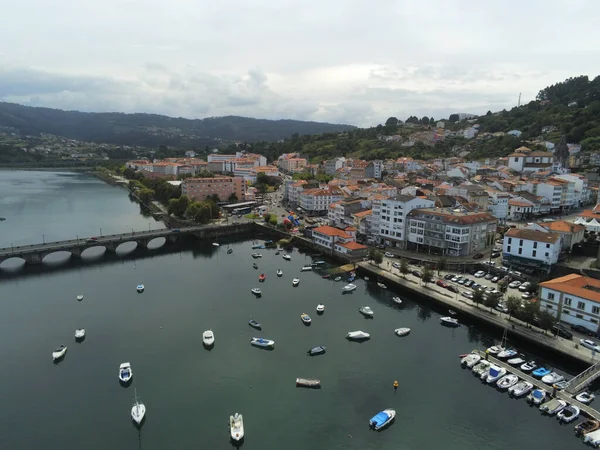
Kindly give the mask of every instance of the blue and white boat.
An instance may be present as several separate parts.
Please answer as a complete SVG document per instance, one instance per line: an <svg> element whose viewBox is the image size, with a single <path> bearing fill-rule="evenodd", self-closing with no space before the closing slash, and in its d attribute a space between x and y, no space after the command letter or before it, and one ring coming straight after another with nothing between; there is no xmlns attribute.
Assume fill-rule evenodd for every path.
<svg viewBox="0 0 600 450"><path fill-rule="evenodd" d="M306 325L310 325L311 323L311 319L309 315L304 313L301 314L301 319L304 324Z"/></svg>
<svg viewBox="0 0 600 450"><path fill-rule="evenodd" d="M248 323L249 323L250 326L256 329L261 330L262 326L262 325L253 319L250 319Z"/></svg>
<svg viewBox="0 0 600 450"><path fill-rule="evenodd" d="M515 357L518 353L515 349L509 348L511 349L506 349L501 351L497 354L497 358L502 359L506 359Z"/></svg>
<svg viewBox="0 0 600 450"><path fill-rule="evenodd" d="M374 416L370 419L369 424L370 427L376 430L380 430L389 425L394 419L396 414L395 410L391 409L385 409Z"/></svg>
<svg viewBox="0 0 600 450"><path fill-rule="evenodd" d="M137 291L138 293L142 293L144 291L145 287L143 284L141 284L137 286Z"/></svg>
<svg viewBox="0 0 600 450"><path fill-rule="evenodd" d="M307 352L308 355L313 356L321 354L324 354L326 351L326 347L324 346L318 346L311 349Z"/></svg>
<svg viewBox="0 0 600 450"><path fill-rule="evenodd" d="M544 367L540 367L532 372L532 375L536 378L541 378L551 373L551 370Z"/></svg>
<svg viewBox="0 0 600 450"><path fill-rule="evenodd" d="M131 364L128 362L127 362L120 364L118 376L121 383L126 384L128 384L131 380L133 375L132 373Z"/></svg>
<svg viewBox="0 0 600 450"><path fill-rule="evenodd" d="M350 276L347 281L350 283L354 281L356 277L354 276Z"/></svg>
<svg viewBox="0 0 600 450"><path fill-rule="evenodd" d="M250 343L251 341L251 345L262 348L273 348L275 343L275 341L267 339L265 339L261 337L252 337Z"/></svg>
<svg viewBox="0 0 600 450"><path fill-rule="evenodd" d="M545 400L547 395L546 391L542 389L535 389L529 394L527 398L528 402L535 404L533 405L538 405L542 404Z"/></svg>

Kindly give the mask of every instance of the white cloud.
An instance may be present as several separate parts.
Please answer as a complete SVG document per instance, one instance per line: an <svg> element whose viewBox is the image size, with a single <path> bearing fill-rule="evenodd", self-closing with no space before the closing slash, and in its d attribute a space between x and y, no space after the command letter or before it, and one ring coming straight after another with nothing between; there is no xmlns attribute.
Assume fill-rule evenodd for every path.
<svg viewBox="0 0 600 450"><path fill-rule="evenodd" d="M468 5L461 0L421 0L418 4L396 0L329 0L325 2L290 0L223 0L216 2L185 0L114 0L73 2L65 0L21 0L4 6L3 17L8 18L0 29L0 54L4 63L0 72L0 100L43 106L92 111L150 112L187 117L205 117L231 114L270 118L291 118L372 125L383 122L390 114L404 119L409 115L442 117L456 111L480 113L514 106L521 91L525 102L530 100L545 86L583 73L593 77L600 71L598 43L600 31L594 24L596 2L592 0L570 0L482 2Z"/></svg>

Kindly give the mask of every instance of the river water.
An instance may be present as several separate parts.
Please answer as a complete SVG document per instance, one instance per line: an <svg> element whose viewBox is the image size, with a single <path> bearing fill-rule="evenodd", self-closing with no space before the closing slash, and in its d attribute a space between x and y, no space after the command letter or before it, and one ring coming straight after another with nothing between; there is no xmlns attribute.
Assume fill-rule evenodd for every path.
<svg viewBox="0 0 600 450"><path fill-rule="evenodd" d="M458 354L491 345L498 337L471 325L451 330L439 325L440 312L405 298L402 307L392 306L392 292L379 289L372 281L357 280L358 289L352 295L341 295L342 284L299 269L312 258L296 250L288 263L271 250L261 250L262 259L253 260L250 240L213 245L199 242L189 249L152 255L151 251L132 259L118 258L95 264L82 262L60 270L42 270L28 276L28 268L0 281L0 402L0 449L158 449L228 449L228 416L238 411L244 415L246 434L243 449L509 449L579 448L571 425L561 426L555 418L544 417L522 399L514 400L481 382L459 365ZM44 182L33 172L9 172L0 172L3 242L30 243L43 230L58 239L71 237L72 233L93 234L100 224L107 233L149 223L124 192L83 175L43 174ZM368 430L368 418L388 406L397 410L396 422L381 433ZM147 420L139 433L129 418L135 389L147 408ZM132 365L135 381L124 389L117 380L118 365L128 360ZM319 391L295 388L295 377L320 378L323 387ZM276 340L274 352L252 348L248 342L254 335ZM361 344L345 341L346 332L359 329L371 333L371 340ZM211 352L203 349L201 335L205 329L213 329L217 341ZM51 351L60 344L68 345L67 357L58 364L52 364ZM259 300L249 292L262 272L268 275ZM362 305L370 305L376 314L373 320L364 319L356 310ZM327 354L309 358L305 351L317 345L327 345ZM86 341L76 344L72 333L78 327L86 327ZM392 330L406 326L413 329L409 337L397 338ZM251 316L263 324L262 333L250 328L247 323ZM299 318L304 311L313 317L312 326L304 326ZM314 309L320 301L326 305L325 315L317 316ZM142 295L135 291L139 282L147 287ZM294 276L302 280L297 288L291 287ZM391 388L394 380L400 381L397 393ZM274 274L279 267L285 272L281 279ZM533 359L542 360L542 355L529 354ZM32 195L43 197L44 201L28 198ZM25 185L31 194L23 196ZM84 301L75 300L82 292Z"/></svg>

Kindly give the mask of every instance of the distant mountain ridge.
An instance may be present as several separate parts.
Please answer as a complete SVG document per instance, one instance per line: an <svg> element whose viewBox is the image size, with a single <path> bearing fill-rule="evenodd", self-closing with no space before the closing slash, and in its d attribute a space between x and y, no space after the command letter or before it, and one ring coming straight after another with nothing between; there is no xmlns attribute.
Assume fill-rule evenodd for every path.
<svg viewBox="0 0 600 450"><path fill-rule="evenodd" d="M163 145L181 147L201 147L215 145L222 141L275 141L288 138L295 134L317 134L347 131L357 128L350 125L290 120L276 120L256 119L237 116L214 117L203 119L175 118L156 114L136 113L131 114L111 112L105 113L92 113L26 106L12 103L0 102L0 126L13 128L23 135L37 135L45 133L83 141L152 147Z"/></svg>

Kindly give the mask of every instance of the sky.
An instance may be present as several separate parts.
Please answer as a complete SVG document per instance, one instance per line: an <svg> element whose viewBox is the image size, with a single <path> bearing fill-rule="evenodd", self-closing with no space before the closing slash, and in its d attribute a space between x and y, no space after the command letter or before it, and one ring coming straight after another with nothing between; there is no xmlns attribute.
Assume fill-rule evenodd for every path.
<svg viewBox="0 0 600 450"><path fill-rule="evenodd" d="M272 119L297 119L374 126L393 116L403 120L411 115L444 118L455 112L482 114L516 106L520 92L524 103L533 100L540 89L572 76L587 75L592 78L600 73L600 28L596 24L598 0L514 0L467 2L460 0L320 0L142 0L20 0L5 3L0 18L0 100L34 106L97 112L143 112L190 118L232 115Z"/></svg>

